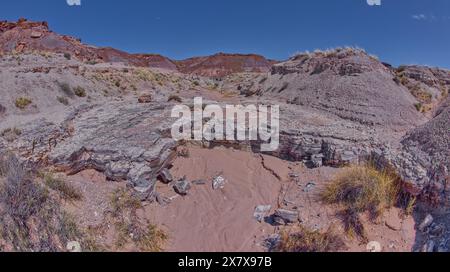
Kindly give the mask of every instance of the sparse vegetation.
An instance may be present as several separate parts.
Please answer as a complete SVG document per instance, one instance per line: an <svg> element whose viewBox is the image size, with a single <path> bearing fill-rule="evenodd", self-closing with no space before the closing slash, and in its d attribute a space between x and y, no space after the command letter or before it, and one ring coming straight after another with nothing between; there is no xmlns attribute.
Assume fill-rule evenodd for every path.
<svg viewBox="0 0 450 272"><path fill-rule="evenodd" d="M177 95L170 95L168 99L168 102L175 102L182 103L182 101L181 97L180 97Z"/></svg>
<svg viewBox="0 0 450 272"><path fill-rule="evenodd" d="M16 99L15 104L16 107L23 110L23 109L27 108L31 103L32 105L32 100L30 98L24 97L20 97Z"/></svg>
<svg viewBox="0 0 450 272"><path fill-rule="evenodd" d="M81 191L74 187L66 181L62 179L54 177L51 173L47 173L44 177L45 184L51 189L57 191L63 199L67 200L76 201L81 200L83 196L82 195Z"/></svg>
<svg viewBox="0 0 450 272"><path fill-rule="evenodd" d="M344 169L325 189L321 195L323 201L328 204L337 204L343 207L343 211L339 214L343 221L346 230L349 235L356 235L362 239L366 239L365 231L359 217L359 213L369 212L370 218L375 219L379 217L385 209L390 208L398 203L400 192L400 180L393 172L386 170L380 171L371 165L353 166Z"/></svg>
<svg viewBox="0 0 450 272"><path fill-rule="evenodd" d="M49 192L45 187L40 185L18 160L18 159L11 155L0 157L0 174L5 177L5 182L1 184L0 193L0 204L2 208L0 211L0 246L7 247L9 251L41 252L58 251L64 250L65 246L68 241L82 241L82 233L79 231L75 222L68 219L68 215L62 211L58 202L50 196Z"/></svg>
<svg viewBox="0 0 450 272"><path fill-rule="evenodd" d="M168 237L165 232L161 230L156 226L147 222L144 224L137 218L137 210L142 208L141 201L129 191L125 189L118 189L113 194L111 198L111 208L112 206L111 214L114 221L114 225L118 233L116 241L116 247L121 248L131 242L138 246L140 250L150 252L157 252L161 251L164 244Z"/></svg>
<svg viewBox="0 0 450 272"><path fill-rule="evenodd" d="M60 90L67 96L72 97L74 94L72 89L68 83L58 83Z"/></svg>
<svg viewBox="0 0 450 272"><path fill-rule="evenodd" d="M9 142L12 142L16 140L22 133L23 132L19 129L15 127L13 128L8 128L4 130L0 133L0 136L4 138Z"/></svg>
<svg viewBox="0 0 450 272"><path fill-rule="evenodd" d="M322 199L329 204L341 204L345 207L360 212L370 211L374 214L378 215L386 208L392 207L396 202L400 189L398 177L394 174L386 170L382 171L377 170L374 166L367 165L365 166L352 166L345 169L328 185L322 195Z"/></svg>
<svg viewBox="0 0 450 272"><path fill-rule="evenodd" d="M68 106L69 104L69 102L67 98L65 97L63 97L59 96L58 98L57 96L57 101L62 104Z"/></svg>
<svg viewBox="0 0 450 272"><path fill-rule="evenodd" d="M74 91L75 95L79 97L86 97L86 90L83 88L79 86L75 88Z"/></svg>
<svg viewBox="0 0 450 272"><path fill-rule="evenodd" d="M69 53L64 53L64 58L68 59L66 60L71 60L71 54Z"/></svg>
<svg viewBox="0 0 450 272"><path fill-rule="evenodd" d="M343 240L330 229L326 232L322 233L318 231L308 229L305 227L301 226L292 231L288 232L283 230L280 235L280 239L276 246L275 245L274 251L281 252L335 252L341 250L344 246Z"/></svg>
<svg viewBox="0 0 450 272"><path fill-rule="evenodd" d="M421 112L422 110L423 104L419 102L420 103L415 103L414 106L415 107L417 111Z"/></svg>

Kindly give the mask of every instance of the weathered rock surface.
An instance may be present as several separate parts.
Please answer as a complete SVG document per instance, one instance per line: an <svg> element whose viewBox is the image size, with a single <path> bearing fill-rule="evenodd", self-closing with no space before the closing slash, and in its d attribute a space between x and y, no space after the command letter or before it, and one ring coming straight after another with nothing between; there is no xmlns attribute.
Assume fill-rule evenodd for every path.
<svg viewBox="0 0 450 272"><path fill-rule="evenodd" d="M88 169L95 169L104 173L110 180L128 180L139 192L146 192L153 189L156 179L162 170L170 164L175 155L176 142L170 137L170 114L164 105L147 104L143 106L126 102L113 102L99 106L88 106L79 108L70 115L62 125L56 125L43 120L36 121L24 127L22 134L18 140L11 144L11 148L19 152L25 158L36 163L49 163L72 174Z"/></svg>

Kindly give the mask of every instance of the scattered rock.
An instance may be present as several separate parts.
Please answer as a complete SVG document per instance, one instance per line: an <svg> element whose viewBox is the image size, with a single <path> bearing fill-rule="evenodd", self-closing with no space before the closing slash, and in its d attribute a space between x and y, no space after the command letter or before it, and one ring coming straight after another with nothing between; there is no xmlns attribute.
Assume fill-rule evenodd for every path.
<svg viewBox="0 0 450 272"><path fill-rule="evenodd" d="M262 222L267 215L271 208L271 205L260 205L255 208L255 210L253 216L258 222Z"/></svg>
<svg viewBox="0 0 450 272"><path fill-rule="evenodd" d="M35 39L40 38L41 38L43 34L40 32L36 31L32 31L30 37Z"/></svg>
<svg viewBox="0 0 450 272"><path fill-rule="evenodd" d="M148 94L144 95L142 95L138 98L138 102L141 103L150 103L154 100L153 99L152 95Z"/></svg>
<svg viewBox="0 0 450 272"><path fill-rule="evenodd" d="M273 218L274 222L280 225L286 225L298 222L299 221L299 217L298 212L282 209L278 209L279 210L276 210L274 216L273 214Z"/></svg>
<svg viewBox="0 0 450 272"><path fill-rule="evenodd" d="M219 189L223 189L225 185L226 181L226 180L223 176L219 175L215 177L214 176L212 183L213 189L215 190Z"/></svg>
<svg viewBox="0 0 450 272"><path fill-rule="evenodd" d="M382 247L380 243L377 241L372 241L368 243L366 247L367 251L370 252L377 253L382 251Z"/></svg>
<svg viewBox="0 0 450 272"><path fill-rule="evenodd" d="M173 177L170 172L166 167L165 169L163 169L160 173L159 177L161 180L163 182L167 184L173 181Z"/></svg>
<svg viewBox="0 0 450 272"><path fill-rule="evenodd" d="M422 249L422 252L429 253L434 252L435 246L435 242L433 240L429 240L426 244L425 243Z"/></svg>
<svg viewBox="0 0 450 272"><path fill-rule="evenodd" d="M432 215L428 214L419 226L418 229L422 232L424 232L426 229L427 228L432 224L434 219Z"/></svg>
<svg viewBox="0 0 450 272"><path fill-rule="evenodd" d="M316 184L313 182L309 182L305 187L303 190L303 192L307 192L307 193L311 191L315 188Z"/></svg>
<svg viewBox="0 0 450 272"><path fill-rule="evenodd" d="M70 241L72 242L68 242L66 248L69 252L77 253L82 252L82 249L80 243L76 241Z"/></svg>
<svg viewBox="0 0 450 272"><path fill-rule="evenodd" d="M178 194L183 195L187 195L188 191L191 189L191 185L190 184L187 180L186 177L183 178L175 182L174 187L174 189Z"/></svg>

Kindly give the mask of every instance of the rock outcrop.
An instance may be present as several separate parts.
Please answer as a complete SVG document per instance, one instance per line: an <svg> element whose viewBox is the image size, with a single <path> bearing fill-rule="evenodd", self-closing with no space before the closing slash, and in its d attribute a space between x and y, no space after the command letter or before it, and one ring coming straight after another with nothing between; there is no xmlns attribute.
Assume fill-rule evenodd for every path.
<svg viewBox="0 0 450 272"><path fill-rule="evenodd" d="M169 165L174 158L176 145L175 141L170 137L170 113L165 105L147 104L143 105L129 103L118 102L97 106L89 106L81 107L70 114L62 124L58 125L43 120L35 121L25 126L20 137L8 147L12 150L18 152L23 158L36 164L49 164L67 172L71 175L86 169L95 169L104 173L110 180L127 180L139 192L151 197L154 189L155 182L161 171Z"/></svg>

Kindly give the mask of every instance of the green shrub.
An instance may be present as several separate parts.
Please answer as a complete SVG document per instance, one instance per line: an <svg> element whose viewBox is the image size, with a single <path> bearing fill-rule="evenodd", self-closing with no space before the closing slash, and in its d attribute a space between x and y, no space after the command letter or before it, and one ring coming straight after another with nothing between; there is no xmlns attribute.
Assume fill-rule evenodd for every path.
<svg viewBox="0 0 450 272"><path fill-rule="evenodd" d="M24 109L30 105L31 103L32 105L32 100L28 98L24 97L19 97L21 98L17 98L15 102L15 106L20 109Z"/></svg>
<svg viewBox="0 0 450 272"><path fill-rule="evenodd" d="M85 89L79 86L75 88L74 91L75 95L79 97L86 97L86 93Z"/></svg>

